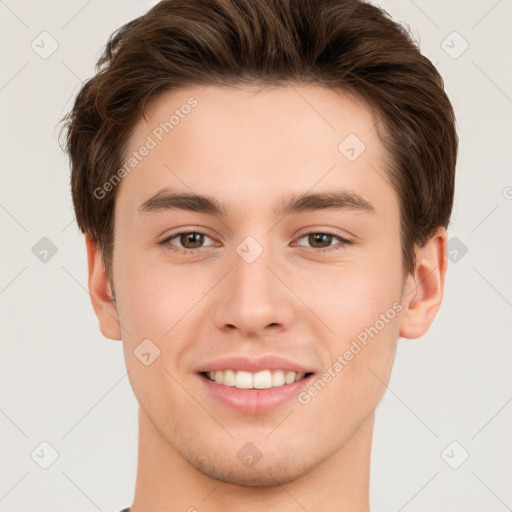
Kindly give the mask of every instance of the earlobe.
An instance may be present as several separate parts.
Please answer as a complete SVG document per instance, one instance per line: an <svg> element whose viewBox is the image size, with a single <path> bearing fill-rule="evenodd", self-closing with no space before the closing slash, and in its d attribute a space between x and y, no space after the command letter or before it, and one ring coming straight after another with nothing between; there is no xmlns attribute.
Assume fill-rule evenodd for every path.
<svg viewBox="0 0 512 512"><path fill-rule="evenodd" d="M435 235L431 237L424 247L416 249L416 264L414 274L408 276L402 301L403 309L399 335L404 338L418 338L425 334L430 327L441 305L444 291L444 282L448 259L446 254L447 236L445 228L439 228Z"/></svg>
<svg viewBox="0 0 512 512"><path fill-rule="evenodd" d="M106 337L113 340L121 340L122 338L118 320L118 315L113 298L111 286L106 273L100 251L96 243L87 235L85 235L88 263L88 285L92 305L99 322L100 331Z"/></svg>

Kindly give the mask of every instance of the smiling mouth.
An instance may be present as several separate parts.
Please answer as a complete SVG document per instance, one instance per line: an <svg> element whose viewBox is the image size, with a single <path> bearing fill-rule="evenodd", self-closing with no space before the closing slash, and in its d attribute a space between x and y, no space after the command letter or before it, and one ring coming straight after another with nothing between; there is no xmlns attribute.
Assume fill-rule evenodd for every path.
<svg viewBox="0 0 512 512"><path fill-rule="evenodd" d="M202 376L221 385L243 389L266 389L285 386L303 379L312 375L312 372L304 373L299 373L289 370L264 370L254 373L242 370L237 371L230 369L207 372L201 372Z"/></svg>

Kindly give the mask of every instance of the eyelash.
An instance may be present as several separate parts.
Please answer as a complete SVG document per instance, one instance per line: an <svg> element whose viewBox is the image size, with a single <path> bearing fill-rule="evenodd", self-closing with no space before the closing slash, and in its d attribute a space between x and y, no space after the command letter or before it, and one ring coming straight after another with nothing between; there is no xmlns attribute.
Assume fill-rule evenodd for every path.
<svg viewBox="0 0 512 512"><path fill-rule="evenodd" d="M203 249L203 247L195 249L185 249L173 247L170 241L184 234L199 234L211 238L206 233L196 230L182 230L171 235L158 244L164 246L169 250L175 253L187 255L193 254ZM309 248L316 252L329 252L338 250L344 246L352 244L352 242L328 230L324 230L320 231L306 232L297 239L299 240L311 234L320 234L332 236L338 239L340 243L328 248ZM341 247L337 247L338 244Z"/></svg>

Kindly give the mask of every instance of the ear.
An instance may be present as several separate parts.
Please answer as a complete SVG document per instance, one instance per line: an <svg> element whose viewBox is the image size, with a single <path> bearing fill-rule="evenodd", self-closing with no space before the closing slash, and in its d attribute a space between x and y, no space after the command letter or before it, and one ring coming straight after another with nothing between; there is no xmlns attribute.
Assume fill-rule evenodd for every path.
<svg viewBox="0 0 512 512"><path fill-rule="evenodd" d="M96 243L87 235L85 235L88 263L88 282L89 292L93 308L98 319L101 333L106 337L113 340L121 340L122 338L118 320L118 314L113 300L113 296L110 284L105 270L100 251Z"/></svg>
<svg viewBox="0 0 512 512"><path fill-rule="evenodd" d="M416 248L416 262L414 274L409 274L406 281L404 294L402 299L403 311L400 327L400 336L406 338L418 338L425 334L431 325L442 303L444 288L444 282L448 261L446 252L447 236L445 228L439 228L435 234L428 241L424 247Z"/></svg>

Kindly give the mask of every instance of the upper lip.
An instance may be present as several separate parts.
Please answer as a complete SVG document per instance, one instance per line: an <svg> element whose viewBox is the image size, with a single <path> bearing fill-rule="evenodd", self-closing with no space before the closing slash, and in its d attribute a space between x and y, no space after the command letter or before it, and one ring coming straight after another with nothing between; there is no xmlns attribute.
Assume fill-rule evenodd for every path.
<svg viewBox="0 0 512 512"><path fill-rule="evenodd" d="M204 363L197 368L198 373L231 369L236 371L241 370L253 373L263 370L286 370L293 371L297 373L313 373L312 369L306 366L286 358L276 355L269 354L252 357L242 356L230 356L217 359Z"/></svg>

